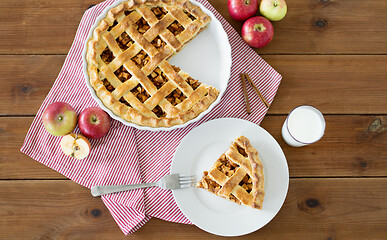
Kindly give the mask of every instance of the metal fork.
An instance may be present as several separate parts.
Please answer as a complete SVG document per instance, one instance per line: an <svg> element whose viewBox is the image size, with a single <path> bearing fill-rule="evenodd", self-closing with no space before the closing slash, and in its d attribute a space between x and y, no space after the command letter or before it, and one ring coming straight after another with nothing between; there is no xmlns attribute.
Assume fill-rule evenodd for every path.
<svg viewBox="0 0 387 240"><path fill-rule="evenodd" d="M157 182L149 183L134 184L126 185L115 185L95 186L91 187L91 194L95 197L107 194L124 191L132 190L142 188L153 187L157 186L167 190L183 188L194 186L195 182L194 176L190 175L171 174L163 177Z"/></svg>

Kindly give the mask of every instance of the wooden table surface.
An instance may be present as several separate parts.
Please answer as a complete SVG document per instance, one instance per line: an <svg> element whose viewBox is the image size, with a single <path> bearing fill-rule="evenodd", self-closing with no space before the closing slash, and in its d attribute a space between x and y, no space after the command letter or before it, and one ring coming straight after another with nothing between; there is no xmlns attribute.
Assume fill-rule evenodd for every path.
<svg viewBox="0 0 387 240"><path fill-rule="evenodd" d="M264 59L284 76L276 98L262 124L279 142L287 157L291 177L288 195L281 211L268 225L258 231L240 238L258 239L387 239L387 27L387 1L341 0L288 0L288 13L284 20L273 23L275 31L274 40L266 48L256 50ZM0 7L0 69L1 77L0 102L0 239L189 239L220 239L193 226L172 223L153 219L130 237L124 236L99 198L93 198L88 190L28 157L19 151L34 116L57 76L70 47L80 20L85 10L101 0L1 0ZM301 104L313 105L325 114L327 125L326 134L320 142L303 148L292 148L286 145L281 137L280 131L283 121L290 110ZM210 0L211 4L240 32L241 23L232 20L228 14L226 0Z"/></svg>

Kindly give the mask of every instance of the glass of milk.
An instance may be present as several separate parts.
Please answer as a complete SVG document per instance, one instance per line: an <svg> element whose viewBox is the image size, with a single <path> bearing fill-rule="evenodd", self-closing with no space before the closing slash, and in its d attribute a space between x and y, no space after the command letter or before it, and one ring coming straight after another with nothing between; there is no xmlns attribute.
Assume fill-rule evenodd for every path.
<svg viewBox="0 0 387 240"><path fill-rule="evenodd" d="M290 112L285 121L282 128L282 135L285 142L291 146L296 147L301 147L319 141L322 137L324 135L326 123L322 113L317 109L311 106L305 105L297 107Z"/></svg>

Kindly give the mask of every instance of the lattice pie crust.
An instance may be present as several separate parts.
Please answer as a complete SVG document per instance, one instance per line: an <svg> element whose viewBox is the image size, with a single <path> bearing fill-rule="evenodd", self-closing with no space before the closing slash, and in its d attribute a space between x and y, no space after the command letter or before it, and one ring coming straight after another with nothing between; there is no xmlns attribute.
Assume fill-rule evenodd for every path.
<svg viewBox="0 0 387 240"><path fill-rule="evenodd" d="M87 44L87 70L92 88L105 106L113 111L115 115L135 124L152 127L167 127L182 124L196 117L210 106L218 98L219 91L215 88L204 84L194 79L177 67L170 65L167 60L206 27L212 19L198 7L185 0L133 0L122 3L108 11L107 16L99 22Z"/></svg>
<svg viewBox="0 0 387 240"><path fill-rule="evenodd" d="M214 164L210 171L205 171L201 180L197 183L197 187L205 189L210 192L234 202L252 207L258 209L262 209L263 202L265 194L264 185L264 180L263 165L259 158L257 150L253 147L248 139L241 135L240 137L236 138L232 144L228 149Z"/></svg>

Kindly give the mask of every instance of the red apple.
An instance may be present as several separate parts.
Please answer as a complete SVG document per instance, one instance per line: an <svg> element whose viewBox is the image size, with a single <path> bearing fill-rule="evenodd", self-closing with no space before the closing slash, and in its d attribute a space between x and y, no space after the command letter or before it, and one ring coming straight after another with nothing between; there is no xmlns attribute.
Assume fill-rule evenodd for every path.
<svg viewBox="0 0 387 240"><path fill-rule="evenodd" d="M242 29L242 36L245 42L252 47L260 48L266 46L272 39L274 34L274 30L272 25L270 21L269 20L265 18L260 16L256 16L249 19L243 24Z"/></svg>
<svg viewBox="0 0 387 240"><path fill-rule="evenodd" d="M232 18L236 20L241 21L245 20L252 16L257 12L258 8L258 0L228 0L228 7L229 13Z"/></svg>
<svg viewBox="0 0 387 240"><path fill-rule="evenodd" d="M67 103L63 102L54 102L49 105L45 110L42 117L43 124L47 131L51 134L55 136L62 136L67 134L74 130L76 126L77 122L77 114L72 106Z"/></svg>
<svg viewBox="0 0 387 240"><path fill-rule="evenodd" d="M100 108L98 107L89 107L81 112L78 122L79 128L83 135L87 137L88 138L95 139L103 137L107 133L110 128L110 118L108 114Z"/></svg>

